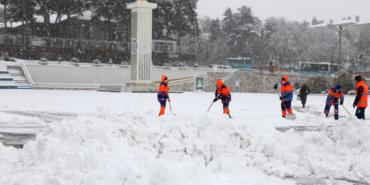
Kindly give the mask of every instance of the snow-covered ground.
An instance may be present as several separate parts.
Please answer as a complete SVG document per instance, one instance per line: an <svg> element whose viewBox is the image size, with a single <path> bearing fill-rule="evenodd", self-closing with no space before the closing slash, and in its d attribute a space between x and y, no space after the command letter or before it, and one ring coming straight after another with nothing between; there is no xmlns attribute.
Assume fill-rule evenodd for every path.
<svg viewBox="0 0 370 185"><path fill-rule="evenodd" d="M174 116L167 107L166 116L158 117L159 105L155 94L110 93L90 91L8 90L1 90L0 95L0 123L27 125L31 123L46 126L34 141L29 141L22 150L0 145L0 184L139 184L181 184L198 185L210 184L219 185L230 184L234 185L257 184L296 184L291 180L281 180L285 177L301 177L341 179L370 182L370 120L360 121L350 116L340 107L340 121L334 121L331 109L331 117L326 119L323 113L326 96L309 96L307 108L302 109L299 101L293 100L293 110L298 120L292 121L282 119L279 97L275 94L232 94L230 109L233 119L229 119L226 115L222 115L222 106L220 102L215 103L208 114L207 111L214 97L214 93L196 93L170 94ZM47 123L41 119L10 113L11 112L41 112L60 115L77 113L78 116ZM285 132L278 131L274 128L286 126L317 126L322 131L312 131L296 132L292 129ZM355 96L345 96L345 106L353 116L354 110L351 106ZM370 118L370 110L365 112Z"/></svg>

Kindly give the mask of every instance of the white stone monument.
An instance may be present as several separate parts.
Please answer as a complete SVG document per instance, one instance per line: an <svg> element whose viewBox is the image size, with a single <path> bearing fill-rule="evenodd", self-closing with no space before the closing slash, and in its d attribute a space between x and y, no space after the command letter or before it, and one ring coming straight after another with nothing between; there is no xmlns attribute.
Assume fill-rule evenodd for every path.
<svg viewBox="0 0 370 185"><path fill-rule="evenodd" d="M133 83L126 84L126 87L136 87L136 89L146 89L156 87L154 83L151 83L151 76L152 46L152 10L158 7L156 3L150 3L145 0L139 0L135 2L128 4L127 8L132 10L131 35L131 82Z"/></svg>

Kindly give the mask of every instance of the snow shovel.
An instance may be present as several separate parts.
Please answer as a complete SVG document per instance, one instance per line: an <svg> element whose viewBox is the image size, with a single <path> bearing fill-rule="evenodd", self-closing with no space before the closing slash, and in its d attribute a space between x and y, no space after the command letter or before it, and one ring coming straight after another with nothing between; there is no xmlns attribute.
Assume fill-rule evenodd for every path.
<svg viewBox="0 0 370 185"><path fill-rule="evenodd" d="M295 114L290 114L288 111L288 110L284 102L283 101L282 99L283 106L284 104L285 109L288 113L287 115L286 113L286 119L293 120L297 119L296 118ZM281 98L281 97L278 91L277 92L277 88L276 91L280 98Z"/></svg>
<svg viewBox="0 0 370 185"><path fill-rule="evenodd" d="M172 111L172 109L170 101L168 101L170 106L171 114L173 114Z"/></svg>
<svg viewBox="0 0 370 185"><path fill-rule="evenodd" d="M347 112L350 116L352 116L346 108L342 105L343 107Z"/></svg>
<svg viewBox="0 0 370 185"><path fill-rule="evenodd" d="M213 101L209 108L207 112L209 112L209 111L211 108L214 102Z"/></svg>

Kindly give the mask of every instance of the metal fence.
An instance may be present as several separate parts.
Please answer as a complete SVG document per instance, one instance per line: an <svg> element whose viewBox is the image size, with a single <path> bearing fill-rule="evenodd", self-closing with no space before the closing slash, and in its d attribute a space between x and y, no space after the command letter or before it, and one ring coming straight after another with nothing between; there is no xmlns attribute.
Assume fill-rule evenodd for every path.
<svg viewBox="0 0 370 185"><path fill-rule="evenodd" d="M85 63L81 63L63 62L51 62L33 61L23 61L23 64L28 65L45 65L50 66L67 67L95 67L112 68L126 68L130 69L131 67L130 65L126 65L110 64L101 64Z"/></svg>
<svg viewBox="0 0 370 185"><path fill-rule="evenodd" d="M82 48L108 48L115 49L120 51L124 51L128 47L126 43L114 41L96 40L81 40L75 39L57 38L43 37L33 36L29 36L32 45L36 46L47 47L68 48L72 48L76 47L78 43L80 43ZM9 45L22 45L22 35L3 34L1 35L0 36L0 44Z"/></svg>

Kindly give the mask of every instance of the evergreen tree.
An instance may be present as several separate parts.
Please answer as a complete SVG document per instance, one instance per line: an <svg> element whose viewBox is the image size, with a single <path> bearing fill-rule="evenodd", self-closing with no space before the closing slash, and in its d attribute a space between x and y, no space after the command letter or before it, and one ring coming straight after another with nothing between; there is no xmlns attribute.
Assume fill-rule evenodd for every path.
<svg viewBox="0 0 370 185"><path fill-rule="evenodd" d="M333 86L340 84L342 87L343 93L346 94L350 91L355 89L356 86L353 80L353 78L351 74L347 72L343 71L339 71L341 72L336 73L335 78L333 80Z"/></svg>
<svg viewBox="0 0 370 185"><path fill-rule="evenodd" d="M132 2L132 0L112 0L116 3L115 4L112 9L113 17L116 21L119 21L119 26L118 30L123 30L121 31L122 35L121 36L122 42L129 44L131 43L131 10L127 9L127 4Z"/></svg>
<svg viewBox="0 0 370 185"><path fill-rule="evenodd" d="M253 16L251 9L251 8L244 6L240 8L238 8L238 13L235 14L236 18L237 26L237 30L235 44L236 49L235 47L236 52L239 56L243 56L252 57L252 45L249 43L252 43L253 39L253 37L256 37L258 32L259 32L259 19Z"/></svg>
<svg viewBox="0 0 370 185"><path fill-rule="evenodd" d="M199 29L198 22L196 18L197 14L195 11L197 1L189 0L173 0L173 13L172 22L171 24L173 27L174 32L177 34L178 45L181 46L181 37L186 36L184 35L189 34L194 35L195 31L195 28ZM178 53L181 53L181 49L182 48L178 47L179 49ZM197 33L199 33L199 30L196 30Z"/></svg>
<svg viewBox="0 0 370 185"><path fill-rule="evenodd" d="M174 14L173 9L173 2L171 1L167 1L157 0L153 2L158 4L158 8L153 10L153 38L158 38L170 35L174 33L173 18ZM163 30L167 30L167 35L163 35Z"/></svg>
<svg viewBox="0 0 370 185"><path fill-rule="evenodd" d="M232 8L227 8L224 14L224 18L223 20L224 22L223 27L222 29L227 38L227 43L230 50L230 54L229 52L230 57L231 57L235 56L236 50L235 42L236 38L236 32L235 27L236 29L237 23L235 17L231 9Z"/></svg>
<svg viewBox="0 0 370 185"><path fill-rule="evenodd" d="M212 20L211 21L210 17L205 17L205 19L200 26L200 27L202 31L202 33L209 33L210 31Z"/></svg>
<svg viewBox="0 0 370 185"><path fill-rule="evenodd" d="M105 25L104 28L105 34L106 32L105 39L108 40L112 40L114 39L113 34L114 29L111 21L116 17L116 15L114 11L113 11L117 4L117 1L115 0L92 0L92 7L93 5L96 9L97 19L104 20Z"/></svg>
<svg viewBox="0 0 370 185"><path fill-rule="evenodd" d="M222 34L222 32L219 19L215 19L217 20L213 20L211 21L210 32L211 36L210 37L210 41L213 42L217 42L218 39L221 38Z"/></svg>

